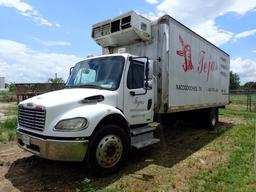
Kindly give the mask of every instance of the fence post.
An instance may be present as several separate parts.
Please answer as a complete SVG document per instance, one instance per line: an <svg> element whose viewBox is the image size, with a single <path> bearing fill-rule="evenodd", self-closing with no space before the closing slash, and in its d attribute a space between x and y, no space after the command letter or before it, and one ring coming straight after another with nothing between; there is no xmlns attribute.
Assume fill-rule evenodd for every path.
<svg viewBox="0 0 256 192"><path fill-rule="evenodd" d="M247 94L247 111L251 112L252 111L251 108L252 102L251 97L251 95L248 89Z"/></svg>

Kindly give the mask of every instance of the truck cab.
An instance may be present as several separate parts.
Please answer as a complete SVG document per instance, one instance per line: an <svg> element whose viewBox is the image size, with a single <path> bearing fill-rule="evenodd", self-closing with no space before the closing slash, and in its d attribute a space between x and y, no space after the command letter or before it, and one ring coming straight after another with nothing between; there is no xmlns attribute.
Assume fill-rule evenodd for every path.
<svg viewBox="0 0 256 192"><path fill-rule="evenodd" d="M95 174L112 172L118 169L132 147L141 148L158 142L160 140L153 137L153 131L156 129L147 125L153 121L154 109L154 95L155 91L152 67L152 62L146 57L140 57L128 54L110 54L89 58L79 62L72 68L65 89L48 93L34 97L24 101L19 104L19 116L17 132L17 138L19 146L35 154L47 159L66 161L86 161L87 165Z"/></svg>

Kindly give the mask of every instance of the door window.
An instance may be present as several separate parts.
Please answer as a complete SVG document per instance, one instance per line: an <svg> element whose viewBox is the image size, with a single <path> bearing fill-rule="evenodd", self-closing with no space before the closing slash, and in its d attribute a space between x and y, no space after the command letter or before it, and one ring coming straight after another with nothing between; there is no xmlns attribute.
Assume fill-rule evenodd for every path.
<svg viewBox="0 0 256 192"><path fill-rule="evenodd" d="M127 81L127 85L128 89L133 89L144 88L144 62L140 62L140 61L133 60L133 62L131 62L128 72Z"/></svg>

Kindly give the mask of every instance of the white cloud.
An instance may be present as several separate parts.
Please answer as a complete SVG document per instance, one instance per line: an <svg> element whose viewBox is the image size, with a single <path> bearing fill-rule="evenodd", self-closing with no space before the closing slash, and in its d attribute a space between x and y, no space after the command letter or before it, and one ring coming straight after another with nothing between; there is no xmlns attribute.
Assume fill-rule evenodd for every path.
<svg viewBox="0 0 256 192"><path fill-rule="evenodd" d="M217 26L215 21L217 17L224 15L227 13L232 12L241 15L256 8L256 0L247 0L246 2L243 0L216 0L212 1L198 0L193 0L193 3L189 0L164 0L156 6L156 13L145 14L150 16L150 18L155 18L161 15L166 14L170 15L192 29L200 35L211 41L213 43L217 45L221 45L231 40L233 36L234 36L232 32L224 30Z"/></svg>
<svg viewBox="0 0 256 192"><path fill-rule="evenodd" d="M226 43L227 42L232 39L233 35L233 33L222 29L218 26L217 26L213 20L209 20L201 24L196 25L193 29L195 31L202 36L211 42L212 42L216 45L219 46Z"/></svg>
<svg viewBox="0 0 256 192"><path fill-rule="evenodd" d="M44 46L71 46L71 43L70 42L60 41L45 41L38 38L35 38L33 39Z"/></svg>
<svg viewBox="0 0 256 192"><path fill-rule="evenodd" d="M256 53L256 50L254 50L251 52Z"/></svg>
<svg viewBox="0 0 256 192"><path fill-rule="evenodd" d="M243 59L239 57L231 61L231 70L236 73L238 73L238 74L240 78L241 84L243 84L249 81L256 81L256 60L248 59Z"/></svg>
<svg viewBox="0 0 256 192"><path fill-rule="evenodd" d="M150 4L158 4L159 3L158 0L144 0Z"/></svg>
<svg viewBox="0 0 256 192"><path fill-rule="evenodd" d="M242 15L251 10L254 10L256 7L256 1L254 0L246 0L246 2L243 0L228 0L231 4L227 10L225 11L228 12L234 12L238 14Z"/></svg>
<svg viewBox="0 0 256 192"><path fill-rule="evenodd" d="M244 14L247 12L256 8L256 0L247 0L246 3L242 0L217 0L206 2L203 0L194 0L192 4L190 0L165 0L157 6L157 12L163 13L167 13L176 18L184 23L189 24L193 27L195 25L203 23L209 20L215 20L219 16L223 15L229 12L233 12L239 14Z"/></svg>
<svg viewBox="0 0 256 192"><path fill-rule="evenodd" d="M6 81L9 82L23 83L30 82L46 82L49 77L53 77L56 72L60 78L61 77L66 80L68 76L69 72L69 68L74 65L78 61L83 59L73 55L69 54L49 53L45 53L36 51L31 49L25 45L21 43L9 40L4 39L0 39L0 74L6 77Z"/></svg>
<svg viewBox="0 0 256 192"><path fill-rule="evenodd" d="M33 10L32 6L26 3L19 0L0 0L0 5L8 7L12 7L16 9L22 13L31 12L33 12Z"/></svg>
<svg viewBox="0 0 256 192"><path fill-rule="evenodd" d="M51 27L54 26L53 24L46 19L38 16L37 16L33 18L34 22L40 25L43 25ZM57 27L56 24L55 26Z"/></svg>
<svg viewBox="0 0 256 192"><path fill-rule="evenodd" d="M158 14L160 15L156 15L156 13L152 12L146 13L146 14L141 12L138 10L136 10L136 13L145 17L151 20L152 21L156 20L161 16L163 15Z"/></svg>
<svg viewBox="0 0 256 192"><path fill-rule="evenodd" d="M54 24L49 21L41 16L39 12L29 4L24 2L21 0L0 0L0 6L3 6L16 9L21 15L32 18L32 19L36 24L43 25L51 27L53 26L57 27L61 26L58 24Z"/></svg>
<svg viewBox="0 0 256 192"><path fill-rule="evenodd" d="M234 38L237 39L244 38L255 35L256 33L256 29L254 29L246 31L236 34Z"/></svg>
<svg viewBox="0 0 256 192"><path fill-rule="evenodd" d="M46 41L41 43L44 45L47 46L70 46L71 44L71 43L63 41Z"/></svg>

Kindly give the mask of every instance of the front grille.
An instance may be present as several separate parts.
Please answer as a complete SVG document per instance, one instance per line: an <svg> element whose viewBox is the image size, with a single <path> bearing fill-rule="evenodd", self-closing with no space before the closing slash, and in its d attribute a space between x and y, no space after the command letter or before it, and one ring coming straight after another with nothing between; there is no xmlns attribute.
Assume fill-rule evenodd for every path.
<svg viewBox="0 0 256 192"><path fill-rule="evenodd" d="M18 119L19 125L25 128L31 129L33 130L42 131L44 130L45 122L46 111L45 110L41 110L28 108L19 107L19 112Z"/></svg>

